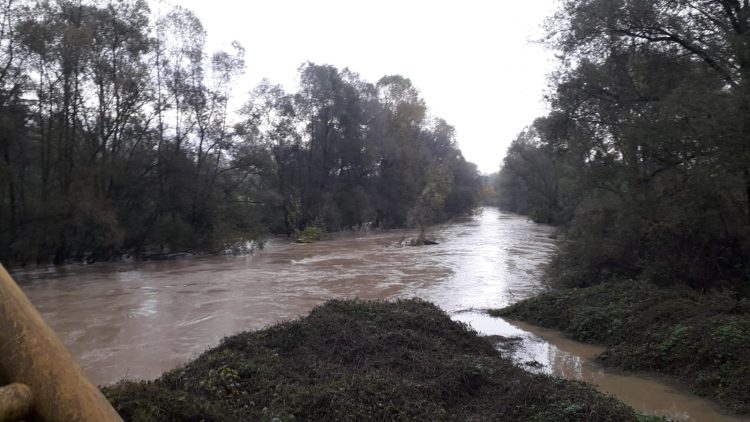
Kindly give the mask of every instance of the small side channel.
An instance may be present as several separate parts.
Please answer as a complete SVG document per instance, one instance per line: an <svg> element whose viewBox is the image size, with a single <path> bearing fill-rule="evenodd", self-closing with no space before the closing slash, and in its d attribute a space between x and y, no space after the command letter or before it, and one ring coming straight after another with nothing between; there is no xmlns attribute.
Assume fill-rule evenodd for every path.
<svg viewBox="0 0 750 422"><path fill-rule="evenodd" d="M750 418L728 415L722 412L716 404L692 394L666 379L642 374L623 373L602 366L595 362L595 358L604 351L604 347L580 343L566 338L559 332L529 325L524 323L491 317L484 312L472 310L457 312L452 315L453 319L470 325L481 334L489 337L499 351L519 366L531 372L552 375L567 379L583 381L591 384L601 392L612 395L641 412L654 415L665 416L675 421L709 422L750 422Z"/></svg>

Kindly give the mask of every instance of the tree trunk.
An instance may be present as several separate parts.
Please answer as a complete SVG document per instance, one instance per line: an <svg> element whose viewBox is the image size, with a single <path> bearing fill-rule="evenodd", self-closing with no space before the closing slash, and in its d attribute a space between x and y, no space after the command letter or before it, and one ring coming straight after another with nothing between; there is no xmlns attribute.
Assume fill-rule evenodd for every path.
<svg viewBox="0 0 750 422"><path fill-rule="evenodd" d="M12 164L10 159L9 146L10 141L7 138L2 141L3 147L3 154L9 174L8 177L8 182L10 214L10 242L11 246L15 242L17 234L17 205L15 191L14 177Z"/></svg>

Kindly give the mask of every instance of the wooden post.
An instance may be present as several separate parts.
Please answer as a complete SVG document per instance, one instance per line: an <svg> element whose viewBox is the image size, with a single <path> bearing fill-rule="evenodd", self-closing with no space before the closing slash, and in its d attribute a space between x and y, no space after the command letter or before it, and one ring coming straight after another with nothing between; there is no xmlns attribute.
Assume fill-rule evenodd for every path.
<svg viewBox="0 0 750 422"><path fill-rule="evenodd" d="M122 420L103 395L85 376L82 370L56 335L46 324L39 313L4 268L0 264L0 380L12 383L22 383L30 387L34 397L33 415L26 420L49 422L57 421L86 422L121 422Z"/></svg>

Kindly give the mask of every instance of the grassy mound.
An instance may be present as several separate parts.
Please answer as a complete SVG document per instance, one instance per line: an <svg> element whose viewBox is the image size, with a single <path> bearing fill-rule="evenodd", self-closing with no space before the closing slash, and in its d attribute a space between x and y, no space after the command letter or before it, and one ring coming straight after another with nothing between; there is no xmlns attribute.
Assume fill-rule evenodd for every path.
<svg viewBox="0 0 750 422"><path fill-rule="evenodd" d="M609 283L588 288L546 293L501 310L491 311L492 315L522 320L536 325L561 330L575 340L605 344L609 349L600 358L604 363L630 370L654 371L678 377L698 394L717 400L732 411L746 414L750 412L750 300L736 298L724 293L703 294L687 288L660 288L641 280Z"/></svg>
<svg viewBox="0 0 750 422"><path fill-rule="evenodd" d="M645 420L625 405L582 384L527 373L499 356L490 343L462 324L453 321L436 306L418 299L392 303L349 301L333 301L315 309L308 317L274 326L261 331L240 334L226 339L221 344L182 368L171 371L152 382L122 382L104 391L125 421L326 420L442 420L612 421Z"/></svg>

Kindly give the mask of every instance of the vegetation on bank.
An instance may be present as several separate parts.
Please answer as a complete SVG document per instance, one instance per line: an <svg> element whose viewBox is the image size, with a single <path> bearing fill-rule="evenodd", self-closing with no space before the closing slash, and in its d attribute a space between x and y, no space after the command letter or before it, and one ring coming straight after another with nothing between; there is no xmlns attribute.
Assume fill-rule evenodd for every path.
<svg viewBox="0 0 750 422"><path fill-rule="evenodd" d="M556 263L555 279L566 285L579 287L613 279L647 278L660 285L680 283L700 289L727 284L750 294L750 77L750 3L719 0L691 1L561 0L558 13L548 21L547 43L561 54L560 67L551 77L550 113L538 119L511 144L497 180L498 202L502 208L531 216L536 221L562 225L566 237Z"/></svg>
<svg viewBox="0 0 750 422"><path fill-rule="evenodd" d="M750 300L726 293L715 292L701 293L686 287L663 288L647 282L630 280L607 283L592 287L548 292L501 310L490 311L490 315L522 320L536 325L560 330L576 340L607 345L609 349L598 359L604 363L628 370L654 371L676 377L698 394L716 400L733 412L750 414L750 315Z"/></svg>
<svg viewBox="0 0 750 422"><path fill-rule="evenodd" d="M601 358L604 362L628 369L656 371L678 377L700 394L717 400L735 412L750 413L750 301L750 72L750 3L718 0L691 1L562 0L558 11L548 22L546 43L561 54L560 66L551 79L550 113L534 121L509 147L502 169L495 177L495 200L502 209L527 215L536 221L558 225L562 234L559 250L546 274L557 287L574 288L544 294L493 313L564 331L577 340L607 344L610 348Z"/></svg>
<svg viewBox="0 0 750 422"><path fill-rule="evenodd" d="M481 188L476 167L465 160L456 144L454 129L447 122L429 115L426 104L408 78L391 74L372 84L350 70L308 63L299 68L299 87L290 93L266 80L244 98L245 106L237 113L231 109L233 90L245 69L245 49L236 42L227 51L207 52L205 28L195 14L179 5L155 17L146 0L102 1L52 1L16 0L0 5L0 241L0 260L7 264L105 260L124 253L135 256L183 251L218 251L269 233L293 235L312 226L331 232L360 226L399 227L437 221L468 212L476 206ZM425 193L435 192L440 200L424 210Z"/></svg>
<svg viewBox="0 0 750 422"><path fill-rule="evenodd" d="M411 420L638 421L649 420L613 398L604 396L583 384L528 373L502 358L490 343L462 324L454 321L436 306L420 300L405 300L393 303L350 301L332 301L313 310L309 316L259 331L231 336L184 367L170 371L157 380L148 382L123 382L105 389L105 394L126 421L337 420Z"/></svg>
<svg viewBox="0 0 750 422"><path fill-rule="evenodd" d="M318 227L313 225L309 225L302 230L296 230L294 236L297 243L313 243L322 240L325 234L325 231Z"/></svg>

